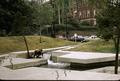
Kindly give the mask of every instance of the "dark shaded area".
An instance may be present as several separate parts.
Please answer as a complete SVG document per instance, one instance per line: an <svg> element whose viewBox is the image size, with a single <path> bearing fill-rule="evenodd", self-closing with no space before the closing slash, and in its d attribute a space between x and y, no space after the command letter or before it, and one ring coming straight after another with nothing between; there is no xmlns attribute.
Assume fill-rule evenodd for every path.
<svg viewBox="0 0 120 81"><path fill-rule="evenodd" d="M30 34L31 28L30 29L30 25L32 22L32 9L22 0L0 0L0 34L1 36L12 35L19 35L26 34Z"/></svg>
<svg viewBox="0 0 120 81"><path fill-rule="evenodd" d="M116 63L114 61L111 61L107 62L103 62L93 63L85 64L75 63L71 63L70 68L72 70L86 70L98 68L108 66L112 66Z"/></svg>

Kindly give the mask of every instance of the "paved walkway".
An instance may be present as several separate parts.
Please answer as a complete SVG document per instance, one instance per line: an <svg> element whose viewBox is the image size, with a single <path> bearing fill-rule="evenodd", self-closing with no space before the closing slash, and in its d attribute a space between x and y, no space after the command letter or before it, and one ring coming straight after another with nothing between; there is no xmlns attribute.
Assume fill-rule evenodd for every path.
<svg viewBox="0 0 120 81"><path fill-rule="evenodd" d="M108 81L109 80L113 80L117 81L120 80L120 76L113 74L100 73L85 71L79 71L69 70L53 69L46 68L34 67L25 68L16 70L9 70L3 67L0 67L0 79L5 80L104 80Z"/></svg>
<svg viewBox="0 0 120 81"><path fill-rule="evenodd" d="M70 49L75 47L79 45L74 45L72 46L65 46L53 48L43 49L43 50L45 53L48 52L59 50ZM11 56L15 57L20 54L24 54L28 52L26 51L19 51L17 52L11 52L6 54L0 55L0 59L1 58L5 59L2 57ZM29 50L29 52L34 52L36 50Z"/></svg>
<svg viewBox="0 0 120 81"><path fill-rule="evenodd" d="M114 74L114 72L115 66L105 66L107 67L103 67L94 69L86 70L88 71L101 73L105 73ZM118 68L118 74L120 77L120 65Z"/></svg>

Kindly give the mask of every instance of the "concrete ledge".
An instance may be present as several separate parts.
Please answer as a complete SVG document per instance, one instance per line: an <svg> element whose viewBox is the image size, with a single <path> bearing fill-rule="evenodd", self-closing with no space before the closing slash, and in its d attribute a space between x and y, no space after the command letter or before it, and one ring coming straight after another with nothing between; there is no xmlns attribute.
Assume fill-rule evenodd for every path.
<svg viewBox="0 0 120 81"><path fill-rule="evenodd" d="M114 65L115 58L115 54L107 53L96 53L92 52L94 53L88 52L70 52L69 54L58 56L57 59L58 62L69 63L71 63L71 67L74 67L72 68L77 67L75 68L79 67L80 69L80 67L84 69L91 67L91 68L98 67L102 67L108 65L106 66L110 65ZM120 60L120 55L119 58Z"/></svg>
<svg viewBox="0 0 120 81"><path fill-rule="evenodd" d="M101 53L89 53L85 52L87 53L75 52L74 53L60 56L59 55L58 60L61 62L67 62L72 63L70 62L74 63L78 63L87 64L91 63L104 62L111 61L115 61L115 54L111 54ZM120 55L119 58L120 60Z"/></svg>
<svg viewBox="0 0 120 81"><path fill-rule="evenodd" d="M35 66L39 66L45 64L47 64L47 59L29 59L17 58L13 58L12 63L13 64L11 64L9 59L5 60L3 64L1 65L12 69L17 69L29 67Z"/></svg>
<svg viewBox="0 0 120 81"><path fill-rule="evenodd" d="M58 62L58 57L64 55L68 54L69 53L61 52L52 52L51 56L51 60L54 62Z"/></svg>

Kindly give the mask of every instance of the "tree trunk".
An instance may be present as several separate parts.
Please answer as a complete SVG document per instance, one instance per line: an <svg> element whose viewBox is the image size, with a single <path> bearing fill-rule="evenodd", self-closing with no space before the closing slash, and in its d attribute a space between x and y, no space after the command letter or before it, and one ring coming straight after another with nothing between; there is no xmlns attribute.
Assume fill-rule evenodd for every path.
<svg viewBox="0 0 120 81"><path fill-rule="evenodd" d="M76 4L77 12L77 18L79 18L79 12L78 14L79 10L79 5L78 0L76 0Z"/></svg>
<svg viewBox="0 0 120 81"><path fill-rule="evenodd" d="M58 4L58 23L61 24L61 15L60 10L60 6Z"/></svg>
<svg viewBox="0 0 120 81"><path fill-rule="evenodd" d="M25 36L23 36L24 40L27 50L27 55L29 59L30 57L30 55L28 45L27 41Z"/></svg>
<svg viewBox="0 0 120 81"><path fill-rule="evenodd" d="M80 21L79 16L79 11L80 13L79 6L80 6L79 3L81 1L77 0L76 0L76 4L77 10L77 16L76 16L78 21Z"/></svg>
<svg viewBox="0 0 120 81"><path fill-rule="evenodd" d="M52 23L51 26L52 31L51 32L51 36L55 38L55 18L54 20L55 16L55 1L54 0L50 0L53 11L52 17L53 17Z"/></svg>
<svg viewBox="0 0 120 81"><path fill-rule="evenodd" d="M41 33L42 33L40 24L39 26L40 28L39 32L40 30L40 44L42 42Z"/></svg>
<svg viewBox="0 0 120 81"><path fill-rule="evenodd" d="M66 32L66 41L68 38L68 31L67 20L67 11L66 14L66 24L65 28Z"/></svg>
<svg viewBox="0 0 120 81"><path fill-rule="evenodd" d="M115 74L118 74L118 70L119 62L119 44L120 38L118 36L115 40L115 48L116 52L115 63Z"/></svg>

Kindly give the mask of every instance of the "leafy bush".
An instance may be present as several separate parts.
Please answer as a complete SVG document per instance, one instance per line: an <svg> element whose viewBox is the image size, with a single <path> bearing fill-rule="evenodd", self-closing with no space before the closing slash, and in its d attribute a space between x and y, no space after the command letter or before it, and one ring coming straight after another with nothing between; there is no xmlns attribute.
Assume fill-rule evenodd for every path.
<svg viewBox="0 0 120 81"><path fill-rule="evenodd" d="M90 23L86 21L82 21L81 20L80 25L83 25L90 26Z"/></svg>

